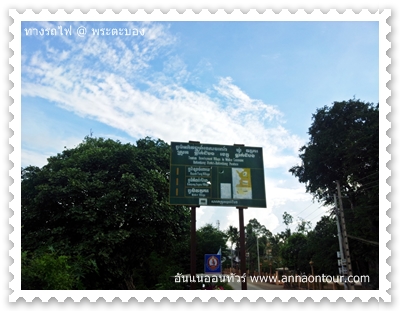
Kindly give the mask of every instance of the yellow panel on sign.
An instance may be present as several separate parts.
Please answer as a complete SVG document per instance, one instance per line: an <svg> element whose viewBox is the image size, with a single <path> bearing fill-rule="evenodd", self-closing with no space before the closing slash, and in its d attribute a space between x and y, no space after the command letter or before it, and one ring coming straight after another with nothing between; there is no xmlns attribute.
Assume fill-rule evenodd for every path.
<svg viewBox="0 0 400 311"><path fill-rule="evenodd" d="M252 199L252 194L251 173L251 169L249 168L232 168L232 173L233 187L234 191L233 196L236 199Z"/></svg>

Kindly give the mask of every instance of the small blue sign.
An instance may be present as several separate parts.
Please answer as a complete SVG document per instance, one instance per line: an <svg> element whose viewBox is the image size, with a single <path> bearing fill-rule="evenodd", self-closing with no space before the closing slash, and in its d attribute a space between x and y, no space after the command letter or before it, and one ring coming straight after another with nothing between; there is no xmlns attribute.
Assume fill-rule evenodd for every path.
<svg viewBox="0 0 400 311"><path fill-rule="evenodd" d="M204 265L204 272L207 273L221 274L222 272L221 259L221 255L217 254L205 254Z"/></svg>

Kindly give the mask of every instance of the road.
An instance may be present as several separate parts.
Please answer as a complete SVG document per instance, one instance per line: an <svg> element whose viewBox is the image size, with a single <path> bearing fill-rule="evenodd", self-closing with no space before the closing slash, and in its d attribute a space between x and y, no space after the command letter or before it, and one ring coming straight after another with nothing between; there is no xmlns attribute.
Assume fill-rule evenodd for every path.
<svg viewBox="0 0 400 311"><path fill-rule="evenodd" d="M276 285L263 282L257 282L251 283L248 278L247 283L247 289L250 290L283 290L283 285ZM230 282L227 284L231 285L234 290L241 290L241 283L237 282Z"/></svg>

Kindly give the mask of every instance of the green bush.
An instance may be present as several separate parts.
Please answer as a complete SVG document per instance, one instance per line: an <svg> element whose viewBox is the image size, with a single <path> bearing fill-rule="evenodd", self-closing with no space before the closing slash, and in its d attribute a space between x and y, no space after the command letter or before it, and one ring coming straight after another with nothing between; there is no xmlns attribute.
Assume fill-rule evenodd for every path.
<svg viewBox="0 0 400 311"><path fill-rule="evenodd" d="M69 256L58 255L53 251L42 253L30 254L24 250L21 257L21 290L60 290L83 289L80 280L80 275L76 273L77 270L71 265Z"/></svg>

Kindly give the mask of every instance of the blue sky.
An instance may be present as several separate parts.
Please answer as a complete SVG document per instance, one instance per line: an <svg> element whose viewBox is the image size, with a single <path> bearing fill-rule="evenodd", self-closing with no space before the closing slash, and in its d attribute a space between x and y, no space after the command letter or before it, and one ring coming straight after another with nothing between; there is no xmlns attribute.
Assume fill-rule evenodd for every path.
<svg viewBox="0 0 400 311"><path fill-rule="evenodd" d="M194 140L215 144L230 144L239 143L263 148L266 183L267 209L250 208L244 212L245 224L253 217L274 233L284 230L282 215L285 211L293 215L316 223L326 210L305 193L305 187L287 171L299 162L298 149L308 141L307 132L315 109L354 97L377 104L379 96L378 22L87 22L22 22L22 166L32 165L43 166L48 157L78 144L92 131L94 136L110 138L133 143L138 139L149 136L169 142ZM201 207L197 213L197 227L219 220L221 230L231 225L238 226L237 210L233 207ZM136 28L145 34L137 36L113 35L93 35L92 28ZM27 35L24 28L55 29L57 36ZM72 35L59 35L60 26L72 30ZM86 27L87 34L79 38L76 32L79 27Z"/></svg>

